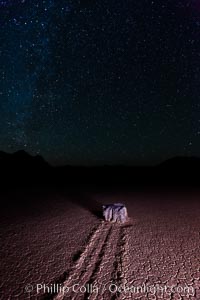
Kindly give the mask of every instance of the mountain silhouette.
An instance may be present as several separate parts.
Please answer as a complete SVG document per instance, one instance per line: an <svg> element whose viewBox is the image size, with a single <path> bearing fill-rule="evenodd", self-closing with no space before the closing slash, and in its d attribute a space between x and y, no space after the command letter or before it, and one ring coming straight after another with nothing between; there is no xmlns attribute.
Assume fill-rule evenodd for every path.
<svg viewBox="0 0 200 300"><path fill-rule="evenodd" d="M1 151L0 152L0 166L1 170L3 168L11 169L12 168L13 170L17 168L24 169L39 169L44 168L49 166L49 164L44 160L42 156L39 155L33 156L29 154L25 151L24 150L20 150L16 152L11 154L12 153L8 153Z"/></svg>
<svg viewBox="0 0 200 300"><path fill-rule="evenodd" d="M75 183L101 185L120 185L143 186L184 185L200 185L198 177L193 170L197 171L200 170L200 158L190 157L175 157L167 160L155 166L125 166L121 165L117 166L87 166L89 167L66 165L68 166L54 167L49 165L41 155L32 156L25 151L23 149L12 154L0 151L0 173L1 179L0 183L3 187L3 182L7 183L11 183L15 185L26 185L38 183L41 184L69 186Z"/></svg>
<svg viewBox="0 0 200 300"><path fill-rule="evenodd" d="M176 169L182 168L180 169L195 169L200 168L200 158L196 157L186 157L182 156L184 157L174 157L169 159L165 161L158 165L161 167L164 167Z"/></svg>

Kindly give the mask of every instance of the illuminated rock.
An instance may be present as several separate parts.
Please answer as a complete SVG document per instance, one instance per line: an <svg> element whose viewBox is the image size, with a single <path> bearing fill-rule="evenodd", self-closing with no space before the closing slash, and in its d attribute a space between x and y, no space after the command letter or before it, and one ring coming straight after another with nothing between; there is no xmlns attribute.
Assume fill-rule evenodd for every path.
<svg viewBox="0 0 200 300"><path fill-rule="evenodd" d="M124 223L126 222L128 217L127 210L127 209L124 204L120 203L115 203L117 204L113 204L103 205L103 215L106 221L113 222Z"/></svg>

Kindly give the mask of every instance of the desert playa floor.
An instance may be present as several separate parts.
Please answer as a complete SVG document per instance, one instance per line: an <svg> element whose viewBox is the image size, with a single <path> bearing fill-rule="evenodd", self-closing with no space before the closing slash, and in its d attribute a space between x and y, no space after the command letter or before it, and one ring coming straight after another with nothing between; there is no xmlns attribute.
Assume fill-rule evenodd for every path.
<svg viewBox="0 0 200 300"><path fill-rule="evenodd" d="M0 244L0 257L1 261L0 276L0 300L13 299L137 299L200 299L200 193L183 194L162 192L158 194L137 192L108 192L80 191L71 192L63 191L40 192L34 191L19 192L1 195L2 211L1 209ZM129 215L129 221L124 225L105 223L101 217L101 204L123 202L127 207Z"/></svg>

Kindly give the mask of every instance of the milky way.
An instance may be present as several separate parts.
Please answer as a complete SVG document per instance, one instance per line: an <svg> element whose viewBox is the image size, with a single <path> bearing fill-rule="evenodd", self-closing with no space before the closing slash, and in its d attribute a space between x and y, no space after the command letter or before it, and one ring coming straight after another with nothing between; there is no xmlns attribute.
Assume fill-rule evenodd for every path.
<svg viewBox="0 0 200 300"><path fill-rule="evenodd" d="M1 150L12 152L23 148L33 154L40 153L50 162L58 164L99 164L103 163L152 164L170 157L180 155L199 155L200 149L200 34L200 14L197 9L197 1L134 1L130 0L116 1L70 1L36 0L8 1L2 0L0 4L1 36L1 90L0 113L0 132Z"/></svg>

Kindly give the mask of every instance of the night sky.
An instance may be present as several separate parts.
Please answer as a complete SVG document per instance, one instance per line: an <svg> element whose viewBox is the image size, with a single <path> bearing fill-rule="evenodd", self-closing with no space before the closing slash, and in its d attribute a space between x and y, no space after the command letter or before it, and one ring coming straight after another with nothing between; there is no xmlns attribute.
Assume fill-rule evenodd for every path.
<svg viewBox="0 0 200 300"><path fill-rule="evenodd" d="M53 164L82 164L86 165L105 164L154 164L174 156L199 156L200 151L200 0L152 0L109 0L73 0L0 0L1 52L0 65L1 69L0 110L0 150L12 153L22 148L33 155L39 154Z"/></svg>

